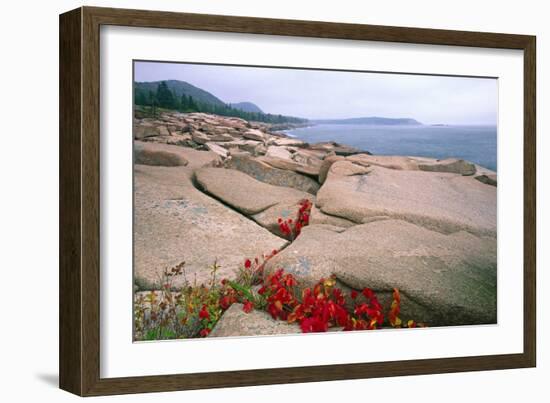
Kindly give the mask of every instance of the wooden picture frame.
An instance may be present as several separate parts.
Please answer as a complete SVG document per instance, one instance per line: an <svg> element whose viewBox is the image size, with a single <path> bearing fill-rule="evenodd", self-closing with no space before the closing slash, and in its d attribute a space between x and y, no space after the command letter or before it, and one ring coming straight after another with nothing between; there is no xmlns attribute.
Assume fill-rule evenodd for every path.
<svg viewBox="0 0 550 403"><path fill-rule="evenodd" d="M240 17L86 7L82 7L60 15L60 296L60 388L78 395L86 396L256 385L321 381L531 367L536 365L536 131L536 43L535 36L366 25ZM100 242L100 174L99 119L100 29L102 25L161 28L326 38L524 50L524 225L523 354L513 354L316 366L117 378L100 378L99 252Z"/></svg>

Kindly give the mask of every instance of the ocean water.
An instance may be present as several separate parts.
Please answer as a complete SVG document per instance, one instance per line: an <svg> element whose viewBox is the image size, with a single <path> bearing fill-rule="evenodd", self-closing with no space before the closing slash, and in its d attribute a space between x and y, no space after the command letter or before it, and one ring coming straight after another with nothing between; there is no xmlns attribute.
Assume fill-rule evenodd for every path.
<svg viewBox="0 0 550 403"><path fill-rule="evenodd" d="M401 155L427 157L442 159L451 157L465 159L495 171L497 170L497 128L493 126L431 126L427 125L415 126L385 126L353 124L321 124L310 127L288 130L287 134L310 143L329 141L333 141L356 147L378 155Z"/></svg>

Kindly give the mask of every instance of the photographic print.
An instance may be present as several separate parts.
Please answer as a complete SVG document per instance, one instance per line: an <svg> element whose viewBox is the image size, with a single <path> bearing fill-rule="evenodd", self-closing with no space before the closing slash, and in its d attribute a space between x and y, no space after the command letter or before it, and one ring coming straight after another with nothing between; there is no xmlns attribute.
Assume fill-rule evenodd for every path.
<svg viewBox="0 0 550 403"><path fill-rule="evenodd" d="M394 329L497 324L497 148L498 82L496 78L250 66L153 61L134 61L133 103L134 200L133 221L133 329L134 341L278 335Z"/></svg>

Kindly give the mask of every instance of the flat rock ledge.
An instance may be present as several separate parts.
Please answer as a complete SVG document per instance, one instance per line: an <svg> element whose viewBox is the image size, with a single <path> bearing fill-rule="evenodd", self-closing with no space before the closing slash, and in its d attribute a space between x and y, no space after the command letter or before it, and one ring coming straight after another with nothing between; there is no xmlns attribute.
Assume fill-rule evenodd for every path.
<svg viewBox="0 0 550 403"><path fill-rule="evenodd" d="M181 147L165 145L166 144L141 143L136 141L134 145L134 162L137 164L159 166L184 166L188 165L188 161L185 156L185 152L183 152Z"/></svg>
<svg viewBox="0 0 550 403"><path fill-rule="evenodd" d="M358 170L350 169L350 165L360 166L349 161L335 161L330 168L327 179L317 194L316 205L324 214L340 217L356 223L364 223L385 218L400 219L444 233L450 233L464 230L476 235L491 236L496 237L496 187L486 185L470 176L448 173L390 169L379 166L364 167L367 172L363 174Z"/></svg>
<svg viewBox="0 0 550 403"><path fill-rule="evenodd" d="M310 177L301 174L291 170L277 168L259 159L250 156L242 155L244 156L237 155L228 160L225 165L228 168L237 170L247 174L259 181L273 185L289 187L313 194L316 194L320 187L319 183Z"/></svg>
<svg viewBox="0 0 550 403"><path fill-rule="evenodd" d="M261 182L246 174L236 170L220 168L205 168L197 170L195 174L198 185L206 192L212 195L245 214L250 215L256 214L280 203L291 202L297 201L313 197L309 194L292 188L272 185Z"/></svg>
<svg viewBox="0 0 550 403"><path fill-rule="evenodd" d="M346 157L349 161L363 165L367 164L379 166L386 168L398 170L416 170L434 172L442 172L453 173L468 176L474 175L477 170L476 165L465 160L453 158L445 159L437 159L417 157L399 156L380 156L365 154L358 154Z"/></svg>
<svg viewBox="0 0 550 403"><path fill-rule="evenodd" d="M162 167L142 165L136 165L134 170L135 186L134 258L135 278L142 288L151 289L160 284L162 271L183 262L188 283L207 284L211 279L211 267L215 260L222 267L217 274L218 280L224 277L233 279L246 258L253 258L285 246L287 241L274 235L244 216L196 189L191 181L192 171L190 167ZM178 286L184 283L184 277L176 277L174 285Z"/></svg>
<svg viewBox="0 0 550 403"><path fill-rule="evenodd" d="M199 187L207 193L245 215L278 236L283 237L278 224L278 219L296 218L300 202L306 199L313 202L316 198L309 193L298 190L290 187L276 186L262 182L238 170L222 168L203 168L195 172L195 179Z"/></svg>
<svg viewBox="0 0 550 403"><path fill-rule="evenodd" d="M196 150L191 148L168 144L160 143L143 142L135 140L134 143L134 158L135 164L143 165L162 166L170 167L177 166L186 166L192 170L203 167L213 167L222 165L222 161L216 153L209 151Z"/></svg>

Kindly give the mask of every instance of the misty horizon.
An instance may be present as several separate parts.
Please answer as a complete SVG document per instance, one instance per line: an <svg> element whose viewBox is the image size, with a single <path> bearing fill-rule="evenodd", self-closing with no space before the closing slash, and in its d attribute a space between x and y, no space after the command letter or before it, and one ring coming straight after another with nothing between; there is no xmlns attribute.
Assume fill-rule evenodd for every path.
<svg viewBox="0 0 550 403"><path fill-rule="evenodd" d="M497 125L498 81L493 78L480 78L388 73L336 71L332 70L314 70L266 67L254 67L163 62L141 62L134 63L134 82L168 81L173 80L184 81L213 95L229 105L244 102L254 103L266 113L298 117L313 120L349 119L366 117L401 118L415 119L423 124L470 125Z"/></svg>

